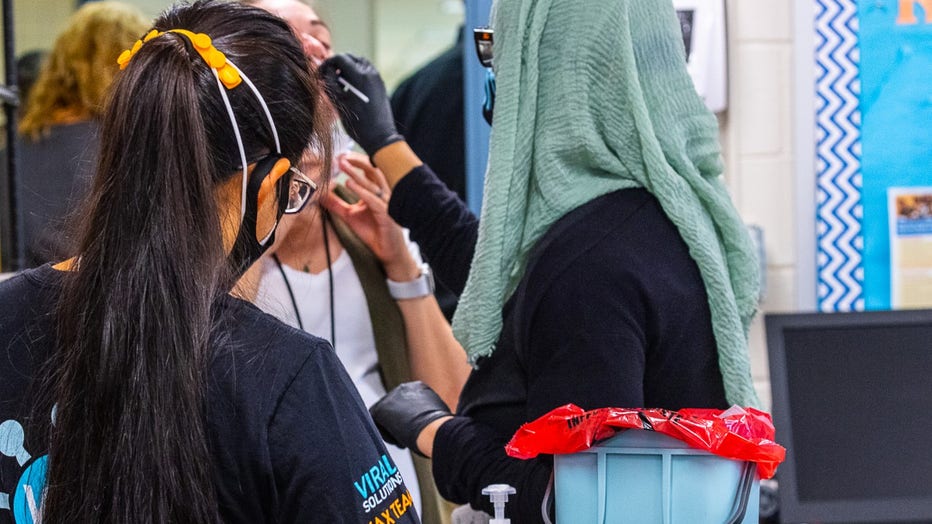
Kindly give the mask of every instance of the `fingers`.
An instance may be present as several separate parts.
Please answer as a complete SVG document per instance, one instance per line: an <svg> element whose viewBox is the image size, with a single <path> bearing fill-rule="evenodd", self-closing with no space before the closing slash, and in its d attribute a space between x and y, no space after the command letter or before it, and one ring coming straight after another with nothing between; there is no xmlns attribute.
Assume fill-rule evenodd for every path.
<svg viewBox="0 0 932 524"><path fill-rule="evenodd" d="M377 72L372 64L364 58L347 53L333 55L322 62L321 69L329 77L344 76L351 80L354 80L366 74L371 74Z"/></svg>
<svg viewBox="0 0 932 524"><path fill-rule="evenodd" d="M346 185L349 189L359 196L361 202L365 203L368 208L375 212L383 213L387 213L387 203L379 193L378 190L374 191L371 189L371 185L364 186L357 181L363 176L350 173Z"/></svg>
<svg viewBox="0 0 932 524"><path fill-rule="evenodd" d="M384 175L368 161L366 156L353 153L338 156L338 164L341 171L347 175L345 186L358 197L359 201L353 204L349 204L337 195L330 194L322 199L322 205L340 217L345 219L349 216L357 214L366 209L370 212L387 217L388 203L390 195L390 189Z"/></svg>
<svg viewBox="0 0 932 524"><path fill-rule="evenodd" d="M318 67L318 72L321 78L323 79L329 95L333 99L340 91L340 87L337 78L341 70L345 67L347 59L344 55L337 55L324 60Z"/></svg>
<svg viewBox="0 0 932 524"><path fill-rule="evenodd" d="M348 60L348 62L352 62L359 71L364 72L369 72L375 70L374 66L369 60L364 57L352 54L353 53L344 53Z"/></svg>
<svg viewBox="0 0 932 524"><path fill-rule="evenodd" d="M354 155L344 155L339 158L339 165L341 169L357 187L361 188L370 193L383 202L387 202L390 196L390 191L386 181L379 170L370 165L367 160L363 160L359 157ZM356 192L356 189L347 185L352 189Z"/></svg>
<svg viewBox="0 0 932 524"><path fill-rule="evenodd" d="M324 61L321 65L322 70L327 71L332 71L344 69L349 65L353 63L352 55L346 54L339 54L331 57Z"/></svg>
<svg viewBox="0 0 932 524"><path fill-rule="evenodd" d="M352 179L354 178L349 178L346 182L346 187L359 197L359 201L351 204L347 202L334 193L334 188L321 197L321 205L329 211L344 220L348 221L361 213L374 212L381 214L387 215L387 203L381 199L374 193L368 189L361 186Z"/></svg>
<svg viewBox="0 0 932 524"><path fill-rule="evenodd" d="M390 196L390 188L384 175L379 169L374 167L365 156L357 154L348 154L343 156L339 159L341 168L348 174L353 171L357 170L362 171L366 181L372 189L374 193L382 192L382 198L387 202Z"/></svg>

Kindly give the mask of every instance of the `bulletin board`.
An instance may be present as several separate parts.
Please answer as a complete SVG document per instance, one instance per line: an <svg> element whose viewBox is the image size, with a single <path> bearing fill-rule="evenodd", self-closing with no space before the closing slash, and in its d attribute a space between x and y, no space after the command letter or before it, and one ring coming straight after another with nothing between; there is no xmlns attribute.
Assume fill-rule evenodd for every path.
<svg viewBox="0 0 932 524"><path fill-rule="evenodd" d="M932 304L902 304L895 301L897 282L903 280L896 252L898 237L895 195L924 193L932 183L932 0L797 0L797 112L800 198L812 197L812 218L806 217L806 201L800 202L800 259L811 253L813 258L814 291L801 281L801 293L814 292L814 306L821 311L847 311L918 307ZM907 257L913 269L928 267L932 286L932 255Z"/></svg>

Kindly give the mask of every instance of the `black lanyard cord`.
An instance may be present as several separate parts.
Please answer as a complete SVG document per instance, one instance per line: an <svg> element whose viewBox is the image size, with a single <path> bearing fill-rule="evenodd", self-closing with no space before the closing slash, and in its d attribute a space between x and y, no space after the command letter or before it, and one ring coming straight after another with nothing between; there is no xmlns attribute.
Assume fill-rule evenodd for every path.
<svg viewBox="0 0 932 524"><path fill-rule="evenodd" d="M277 266L278 269L284 282L295 313L298 325L301 330L304 330L302 319L297 304L296 299L289 281L277 254L273 254L272 257Z"/></svg>
<svg viewBox="0 0 932 524"><path fill-rule="evenodd" d="M331 260L331 255L329 241L327 233L327 221L329 218L327 213L323 210L321 219L327 265L329 290L331 340L332 345L335 349L335 304L334 281ZM300 329L304 330L300 312L292 287L277 254L273 254L272 257L279 271L284 282Z"/></svg>
<svg viewBox="0 0 932 524"><path fill-rule="evenodd" d="M321 218L322 228L327 264L329 290L330 312L331 334L331 342L334 349L336 344L335 331L335 303L334 280L331 262L331 254L327 228L327 223L330 218L328 213L325 209L321 208Z"/></svg>

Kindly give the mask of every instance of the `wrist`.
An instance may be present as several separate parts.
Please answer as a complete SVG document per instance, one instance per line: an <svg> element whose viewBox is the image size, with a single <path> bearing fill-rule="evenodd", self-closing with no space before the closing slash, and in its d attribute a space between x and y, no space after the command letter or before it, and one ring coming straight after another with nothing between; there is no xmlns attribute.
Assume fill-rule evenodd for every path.
<svg viewBox="0 0 932 524"><path fill-rule="evenodd" d="M390 277L386 279L389 293L395 300L402 300L422 298L433 294L435 287L433 276L429 264L423 263L418 266L418 274L412 279L401 281L395 280Z"/></svg>
<svg viewBox="0 0 932 524"><path fill-rule="evenodd" d="M409 282L419 277L421 273L421 267L406 250L406 256L400 257L402 259L383 262L383 266L388 279L399 282Z"/></svg>
<svg viewBox="0 0 932 524"><path fill-rule="evenodd" d="M414 152L406 141L398 141L380 148L372 154L372 160L382 171L391 188L394 188L398 181L414 169L424 164Z"/></svg>
<svg viewBox="0 0 932 524"><path fill-rule="evenodd" d="M453 418L452 416L446 416L433 421L424 428L418 435L416 442L418 450L426 457L431 458L433 454L433 446L437 432L442 425Z"/></svg>

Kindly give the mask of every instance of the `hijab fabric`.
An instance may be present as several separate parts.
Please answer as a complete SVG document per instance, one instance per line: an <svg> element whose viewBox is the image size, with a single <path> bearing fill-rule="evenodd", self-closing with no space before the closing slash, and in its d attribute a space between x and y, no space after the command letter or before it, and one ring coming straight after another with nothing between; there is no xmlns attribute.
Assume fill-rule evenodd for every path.
<svg viewBox="0 0 932 524"><path fill-rule="evenodd" d="M654 195L683 238L699 268L708 296L721 371L728 401L745 407L759 404L750 376L746 334L755 310L759 288L758 262L749 236L723 184L717 122L697 94L686 70L684 47L677 17L669 0L496 0L492 12L497 96L477 245L468 280L454 320L454 333L473 361L493 352L502 328L502 307L522 279L529 252L549 227L566 213L602 195L624 188L642 187Z"/></svg>

